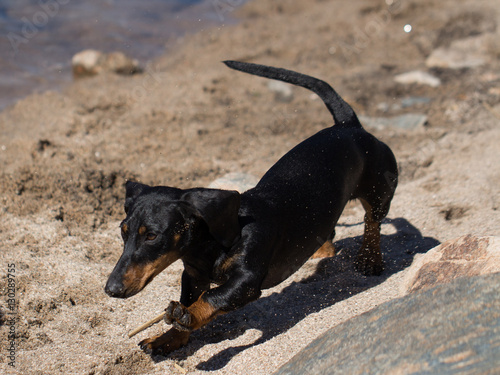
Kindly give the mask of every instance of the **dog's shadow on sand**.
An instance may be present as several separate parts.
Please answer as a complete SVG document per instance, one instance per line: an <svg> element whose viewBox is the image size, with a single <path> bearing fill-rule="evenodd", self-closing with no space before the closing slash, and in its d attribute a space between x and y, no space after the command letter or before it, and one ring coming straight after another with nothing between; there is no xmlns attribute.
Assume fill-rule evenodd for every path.
<svg viewBox="0 0 500 375"><path fill-rule="evenodd" d="M381 276L366 277L354 271L354 259L362 241L362 236L347 238L334 242L337 256L321 259L312 275L298 282L294 282L279 292L263 297L241 309L221 316L202 329L193 332L189 344L166 357L154 357L155 361L160 362L168 358L184 360L205 345L235 339L243 335L249 330L256 330L262 332L261 336L249 344L224 349L206 361L198 364L197 369L207 371L213 371L221 369L236 355L249 348L263 343L288 330L309 315L322 310L354 295L380 284L392 275L402 270L410 265L415 254L425 252L439 244L436 239L422 236L419 230L403 218L385 219L382 225L392 225L396 232L389 235L382 235L381 244L386 268Z"/></svg>

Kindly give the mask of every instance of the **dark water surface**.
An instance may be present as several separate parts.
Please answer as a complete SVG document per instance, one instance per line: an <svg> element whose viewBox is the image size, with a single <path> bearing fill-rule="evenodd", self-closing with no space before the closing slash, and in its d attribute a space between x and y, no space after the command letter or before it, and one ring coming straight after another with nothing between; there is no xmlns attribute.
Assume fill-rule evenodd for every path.
<svg viewBox="0 0 500 375"><path fill-rule="evenodd" d="M202 30L208 27L221 26L235 21L231 17L231 12L245 0L84 0L0 0L0 110L31 93L58 88L71 81L71 59L74 54L84 49L91 48L109 52L118 50L144 63L164 52L166 47L178 36Z"/></svg>

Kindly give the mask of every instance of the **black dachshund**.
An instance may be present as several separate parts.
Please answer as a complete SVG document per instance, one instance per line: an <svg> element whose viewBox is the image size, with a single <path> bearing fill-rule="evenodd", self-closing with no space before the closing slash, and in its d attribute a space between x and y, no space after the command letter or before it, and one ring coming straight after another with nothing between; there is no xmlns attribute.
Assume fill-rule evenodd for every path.
<svg viewBox="0 0 500 375"><path fill-rule="evenodd" d="M126 185L125 219L120 226L125 246L123 253L111 274L105 288L106 293L112 297L127 298L139 292L158 274L177 259L182 259L185 269L182 275L182 288L180 302L171 302L166 311L166 321L174 326L162 335L144 340L139 344L143 350L155 354L168 353L187 343L191 332L205 325L219 315L239 308L260 297L262 289L273 287L283 281L298 269L325 243L331 243L335 233L335 226L347 202L358 198L366 211L364 239L355 262L356 269L365 275L378 275L384 270L380 246L380 222L387 214L396 188L398 171L395 158L389 147L364 130L352 108L324 81L288 70L241 62L225 61L226 66L247 73L291 83L311 90L320 96L333 116L335 125L319 132L297 145L268 170L256 187L241 194L235 191L199 188L183 190L171 187L158 186L154 187L129 181ZM216 283L217 287L210 289L211 283Z"/></svg>

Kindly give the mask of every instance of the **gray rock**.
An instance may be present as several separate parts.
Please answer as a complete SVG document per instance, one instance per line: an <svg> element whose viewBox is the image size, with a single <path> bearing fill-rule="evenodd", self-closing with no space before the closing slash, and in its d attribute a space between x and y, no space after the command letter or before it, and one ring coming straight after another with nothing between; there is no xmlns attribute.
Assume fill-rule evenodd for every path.
<svg viewBox="0 0 500 375"><path fill-rule="evenodd" d="M291 85L284 82L272 80L268 82L268 89L273 92L275 93L275 98L277 101L286 102L290 102L292 101L294 97L293 92Z"/></svg>
<svg viewBox="0 0 500 375"><path fill-rule="evenodd" d="M453 41L449 47L441 47L434 50L426 60L426 66L431 67L456 69L467 68L472 68L484 65L490 58L489 55L489 38L492 37L488 34Z"/></svg>
<svg viewBox="0 0 500 375"><path fill-rule="evenodd" d="M105 72L113 72L118 74L127 75L133 74L141 72L138 61L130 58L121 52L113 52L106 54L96 50L89 49L80 52L74 55L72 59L72 65L73 77L78 78L93 76Z"/></svg>
<svg viewBox="0 0 500 375"><path fill-rule="evenodd" d="M440 79L426 72L420 71L412 71L404 73L395 76L394 79L397 82L403 84L412 84L414 83L423 85L427 85L433 87L438 87L441 83Z"/></svg>
<svg viewBox="0 0 500 375"><path fill-rule="evenodd" d="M211 188L221 189L228 190L235 190L241 193L247 190L252 188L256 185L259 180L258 178L252 175L243 173L228 173L222 177L217 179L210 183L208 187Z"/></svg>
<svg viewBox="0 0 500 375"><path fill-rule="evenodd" d="M106 69L115 73L125 75L129 75L137 73L141 71L138 61L127 56L124 53L117 51L105 54L105 67Z"/></svg>
<svg viewBox="0 0 500 375"><path fill-rule="evenodd" d="M433 99L426 97L420 97L416 96L414 97L409 97L403 98L400 102L396 102L391 105L386 102L382 102L377 104L376 108L380 111L384 112L395 111L400 111L401 109L416 106L421 106L430 103ZM428 119L425 117L425 119L422 117L426 121ZM424 116L426 115L418 115L420 116ZM405 118L402 119L405 120Z"/></svg>
<svg viewBox="0 0 500 375"><path fill-rule="evenodd" d="M408 98L403 98L401 101L401 106L402 108L406 108L411 107L417 105L427 104L431 102L431 99L427 97L406 97Z"/></svg>
<svg viewBox="0 0 500 375"><path fill-rule="evenodd" d="M364 116L358 116L362 124L369 128L382 129L386 127L391 127L405 129L413 129L421 127L425 125L428 120L427 116L423 114L405 114L400 116L389 118L375 118Z"/></svg>
<svg viewBox="0 0 500 375"><path fill-rule="evenodd" d="M102 71L102 67L103 53L99 51L90 49L89 50L85 50L78 53L73 56L72 61L73 75L76 77L90 76L98 74Z"/></svg>
<svg viewBox="0 0 500 375"><path fill-rule="evenodd" d="M279 375L292 374L481 374L498 374L500 369L500 273L483 276L458 279L452 282L385 303L370 311L331 329L314 341L275 373Z"/></svg>

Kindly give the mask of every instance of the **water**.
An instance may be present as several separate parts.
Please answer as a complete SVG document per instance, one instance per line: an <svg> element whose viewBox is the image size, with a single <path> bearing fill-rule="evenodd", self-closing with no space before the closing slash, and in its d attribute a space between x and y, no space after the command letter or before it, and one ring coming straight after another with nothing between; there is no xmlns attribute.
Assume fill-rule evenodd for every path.
<svg viewBox="0 0 500 375"><path fill-rule="evenodd" d="M202 30L207 27L220 26L235 21L230 17L233 10L245 0L87 0L0 0L0 110L31 93L58 88L71 81L71 59L74 54L84 49L91 48L107 52L118 50L144 63L161 54L174 39L183 34Z"/></svg>

